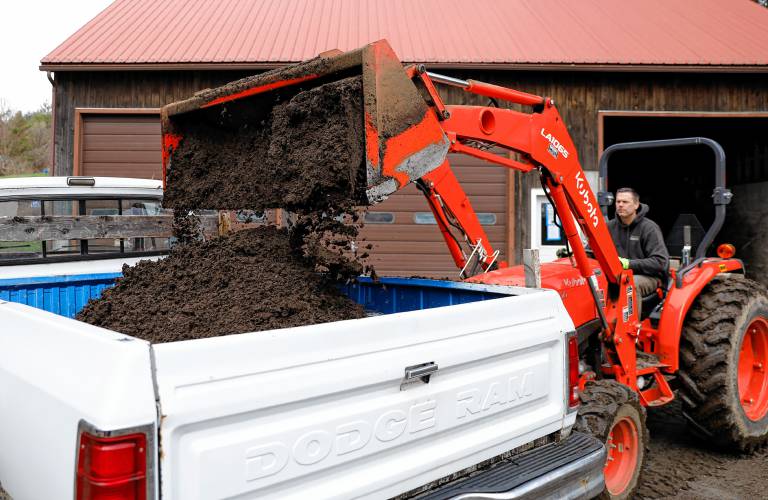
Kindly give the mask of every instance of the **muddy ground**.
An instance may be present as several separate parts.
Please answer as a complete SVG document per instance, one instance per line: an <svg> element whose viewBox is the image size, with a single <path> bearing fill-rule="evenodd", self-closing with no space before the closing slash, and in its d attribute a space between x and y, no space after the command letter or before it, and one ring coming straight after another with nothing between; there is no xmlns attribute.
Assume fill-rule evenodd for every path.
<svg viewBox="0 0 768 500"><path fill-rule="evenodd" d="M638 499L674 499L678 500L711 499L740 499L751 500L768 498L768 450L764 449L751 456L725 453L709 447L700 439L687 432L685 419L682 415L679 403L674 403L669 406L649 411L648 424L651 438L649 456L644 474L644 481L637 494Z"/></svg>

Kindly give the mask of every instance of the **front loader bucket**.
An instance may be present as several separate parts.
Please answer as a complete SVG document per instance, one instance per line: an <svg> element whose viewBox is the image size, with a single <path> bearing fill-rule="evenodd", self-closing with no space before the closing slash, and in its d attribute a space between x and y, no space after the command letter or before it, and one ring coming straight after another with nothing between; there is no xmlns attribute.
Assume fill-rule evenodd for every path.
<svg viewBox="0 0 768 500"><path fill-rule="evenodd" d="M445 159L449 143L434 113L427 105L387 42L382 40L345 54L337 51L306 61L202 91L188 99L170 104L161 109L165 206L182 208L229 209L259 209L280 207L290 209L331 207L341 199L353 200L355 204L373 204L439 166Z"/></svg>

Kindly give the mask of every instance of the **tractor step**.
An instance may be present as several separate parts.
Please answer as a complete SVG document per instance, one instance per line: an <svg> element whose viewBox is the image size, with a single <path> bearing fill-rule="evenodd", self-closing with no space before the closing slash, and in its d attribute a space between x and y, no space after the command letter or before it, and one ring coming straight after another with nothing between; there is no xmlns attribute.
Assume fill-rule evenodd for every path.
<svg viewBox="0 0 768 500"><path fill-rule="evenodd" d="M658 358L654 355L646 352L638 351L636 364L637 368L636 375L643 376L651 375L653 379L649 389L639 391L642 404L647 407L653 407L662 406L670 402L674 399L674 394L665 375L660 370L669 366L659 362Z"/></svg>
<svg viewBox="0 0 768 500"><path fill-rule="evenodd" d="M668 367L668 365L660 362L656 355L642 351L636 351L636 358L637 374L640 375L651 374L654 370Z"/></svg>

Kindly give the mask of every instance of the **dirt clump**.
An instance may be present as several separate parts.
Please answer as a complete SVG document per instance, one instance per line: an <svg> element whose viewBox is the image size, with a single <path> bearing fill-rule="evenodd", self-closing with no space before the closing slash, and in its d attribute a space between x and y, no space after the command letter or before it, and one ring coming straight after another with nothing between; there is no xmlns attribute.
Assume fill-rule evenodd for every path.
<svg viewBox="0 0 768 500"><path fill-rule="evenodd" d="M340 292L336 286L339 281L350 278L359 268L324 265L323 260L292 249L288 230L264 226L238 232L206 242L194 242L176 247L167 258L159 261L143 261L133 267L124 267L124 275L114 287L104 292L101 299L90 302L76 317L82 321L157 343L184 340L290 327L365 317L363 308ZM330 267L332 272L319 275L316 270Z"/></svg>
<svg viewBox="0 0 768 500"><path fill-rule="evenodd" d="M278 207L293 211L313 211L348 207L364 200L366 182L363 118L362 77L350 77L301 92L273 106L268 114L241 117L225 126L200 120L180 125L181 142L171 156L163 205L175 208L215 209L248 209L260 211Z"/></svg>

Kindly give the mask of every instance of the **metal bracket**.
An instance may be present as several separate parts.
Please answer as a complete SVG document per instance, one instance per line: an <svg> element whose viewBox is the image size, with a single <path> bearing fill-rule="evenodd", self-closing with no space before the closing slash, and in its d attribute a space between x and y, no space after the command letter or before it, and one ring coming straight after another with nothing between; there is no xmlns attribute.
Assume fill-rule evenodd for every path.
<svg viewBox="0 0 768 500"><path fill-rule="evenodd" d="M732 192L728 188L722 187L716 187L713 192L712 196L714 200L714 205L726 205L730 203L733 196Z"/></svg>
<svg viewBox="0 0 768 500"><path fill-rule="evenodd" d="M482 268L482 264L486 262L489 256L482 245L482 239L478 239L477 244L471 247L472 251L468 258L467 258L464 266L459 273L460 279L465 279L474 273L479 267ZM499 250L495 250L493 254L490 255L491 259L490 263L488 263L484 270L490 270L500 254ZM470 274L467 274L467 270L475 257L477 259L472 268Z"/></svg>
<svg viewBox="0 0 768 500"><path fill-rule="evenodd" d="M404 390L409 386L416 384L420 382L428 384L432 375L438 371L438 365L434 362L429 362L406 367L404 377L401 383L400 390Z"/></svg>
<svg viewBox="0 0 768 500"><path fill-rule="evenodd" d="M681 266L684 267L691 263L691 259L692 242L691 237L691 226L686 224L683 228L683 246L681 260Z"/></svg>
<svg viewBox="0 0 768 500"><path fill-rule="evenodd" d="M478 239L476 245L472 246L472 251L469 256L466 260L464 267L459 271L459 277L463 279L467 277L466 271L476 254L478 261L484 261L486 257L484 248L482 245L482 239Z"/></svg>

